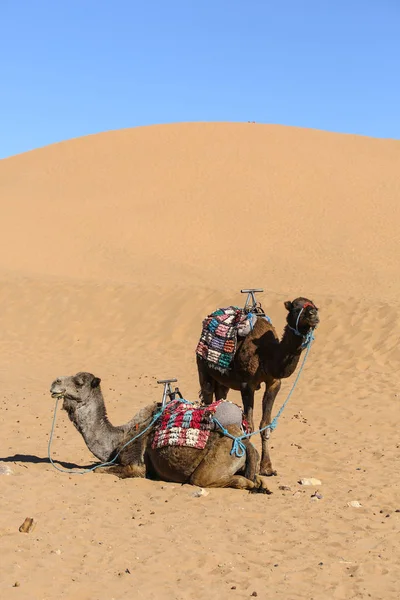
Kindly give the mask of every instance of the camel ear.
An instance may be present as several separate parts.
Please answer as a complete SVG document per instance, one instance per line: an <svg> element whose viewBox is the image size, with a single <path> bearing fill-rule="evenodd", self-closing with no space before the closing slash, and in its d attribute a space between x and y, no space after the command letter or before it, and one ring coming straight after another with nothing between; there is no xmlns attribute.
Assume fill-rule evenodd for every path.
<svg viewBox="0 0 400 600"><path fill-rule="evenodd" d="M291 311L293 307L293 303L290 301L285 301L284 304L285 308L290 312Z"/></svg>
<svg viewBox="0 0 400 600"><path fill-rule="evenodd" d="M91 387L94 388L98 387L100 385L101 379L97 377L96 377L92 380L91 385Z"/></svg>

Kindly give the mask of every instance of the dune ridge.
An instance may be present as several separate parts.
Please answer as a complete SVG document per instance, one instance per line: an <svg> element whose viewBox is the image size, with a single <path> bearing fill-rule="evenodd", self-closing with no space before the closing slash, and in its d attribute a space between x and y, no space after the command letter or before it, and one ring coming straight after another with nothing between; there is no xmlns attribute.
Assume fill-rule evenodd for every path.
<svg viewBox="0 0 400 600"><path fill-rule="evenodd" d="M148 599L247 598L256 591L258 598L398 599L400 490L397 468L400 451L398 437L400 376L398 255L399 241L400 142L270 125L218 123L185 123L109 132L63 142L0 161L0 268L1 438L0 463L11 467L13 475L2 477L0 535L2 550L0 597L9 598L15 591L20 598L124 599L146 595ZM320 309L321 322L304 373L273 437L271 455L279 474L269 482L274 495L258 497L234 490L211 490L209 496L194 499L192 487L144 480L120 480L104 475L71 476L56 472L45 459L54 403L47 392L53 378L85 369L100 375L111 421L125 422L145 403L161 396L155 379L175 375L186 398L197 399L198 389L194 352L204 317L217 307L243 303L240 287L264 287L259 298L280 334L285 324L284 301L302 295L312 298ZM87 466L94 459L63 413L58 414L53 456L68 463ZM301 476L322 479L320 501L310 498L313 491L297 485ZM27 515L38 521L34 532L24 535L17 530ZM294 380L285 381L274 408L278 410ZM257 393L256 419L260 417L261 394ZM361 508L348 507L351 500L359 500ZM239 395L232 391L229 398L239 403Z"/></svg>

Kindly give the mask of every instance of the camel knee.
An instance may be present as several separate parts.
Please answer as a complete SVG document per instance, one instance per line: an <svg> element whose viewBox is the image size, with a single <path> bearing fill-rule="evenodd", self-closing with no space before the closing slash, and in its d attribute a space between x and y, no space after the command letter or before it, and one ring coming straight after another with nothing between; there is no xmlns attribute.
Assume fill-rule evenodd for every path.
<svg viewBox="0 0 400 600"><path fill-rule="evenodd" d="M213 487L213 483L214 483L213 479L207 476L207 473L202 472L201 474L196 474L196 471L190 478L189 483L192 485L205 488L209 487Z"/></svg>
<svg viewBox="0 0 400 600"><path fill-rule="evenodd" d="M260 432L260 434L262 442L266 442L269 440L271 431L270 427L268 427L265 429L263 429L265 426L265 424L262 420L259 428L264 430Z"/></svg>
<svg viewBox="0 0 400 600"><path fill-rule="evenodd" d="M129 464L127 465L116 465L108 467L103 467L96 470L95 472L112 474L122 479L127 478L146 478L146 469L145 465L137 464Z"/></svg>
<svg viewBox="0 0 400 600"><path fill-rule="evenodd" d="M145 478L146 476L146 468L145 464L130 464L125 467L126 473L125 477L138 478Z"/></svg>

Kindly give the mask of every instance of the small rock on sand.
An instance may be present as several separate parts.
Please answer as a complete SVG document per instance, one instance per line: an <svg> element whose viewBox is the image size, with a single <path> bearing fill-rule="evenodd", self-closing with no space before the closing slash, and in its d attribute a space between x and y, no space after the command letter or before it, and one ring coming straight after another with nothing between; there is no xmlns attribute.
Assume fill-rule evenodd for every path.
<svg viewBox="0 0 400 600"><path fill-rule="evenodd" d="M21 532L28 533L35 527L35 523L33 519L27 517L19 528L20 533Z"/></svg>
<svg viewBox="0 0 400 600"><path fill-rule="evenodd" d="M0 463L0 475L12 475L13 473L12 469L7 465L3 464L5 463Z"/></svg>
<svg viewBox="0 0 400 600"><path fill-rule="evenodd" d="M200 489L196 491L192 494L194 498L195 497L200 497L209 495L209 493L206 489L202 488L200 488Z"/></svg>
<svg viewBox="0 0 400 600"><path fill-rule="evenodd" d="M362 504L358 501L351 501L346 504L350 507L358 508L362 507Z"/></svg>
<svg viewBox="0 0 400 600"><path fill-rule="evenodd" d="M304 478L299 481L299 483L302 485L307 486L312 486L321 485L322 483L319 479L313 478Z"/></svg>
<svg viewBox="0 0 400 600"><path fill-rule="evenodd" d="M311 499L314 500L319 500L323 498L322 494L321 494L317 491L315 492L311 495Z"/></svg>

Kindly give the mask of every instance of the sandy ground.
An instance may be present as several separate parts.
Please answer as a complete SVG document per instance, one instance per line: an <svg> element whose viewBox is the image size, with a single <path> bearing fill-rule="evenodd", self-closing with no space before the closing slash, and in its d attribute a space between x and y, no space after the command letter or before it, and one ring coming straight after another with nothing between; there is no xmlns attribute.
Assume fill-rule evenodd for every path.
<svg viewBox="0 0 400 600"><path fill-rule="evenodd" d="M256 124L184 124L119 131L73 140L0 161L0 327L0 469L11 469L12 474L0 476L0 598L32 600L118 600L134 598L187 600L203 598L309 600L367 598L389 600L400 597L400 490L398 469L400 450L399 240L400 142ZM57 472L47 461L47 447L54 405L48 391L52 379L86 369L100 376L112 423L124 423L144 404L161 396L155 379L174 375L187 399L197 399L198 385L194 355L203 317L218 307L243 303L240 287L264 287L259 299L280 333L285 323L284 301L303 294L319 305L321 322L305 371L271 441L273 462L279 476L270 479L271 496L253 495L238 490L212 489L207 497L193 497L196 487L144 480L120 480L104 474L72 475ZM58 414L53 456L69 467L92 465L93 458L63 412ZM320 500L310 499L315 489L298 485L301 476L321 479ZM37 523L29 534L18 531L26 516ZM275 404L278 409L290 388L293 378L285 382ZM361 503L360 509L347 506L353 499ZM238 392L231 392L230 399L240 402ZM256 398L258 419L262 392Z"/></svg>

